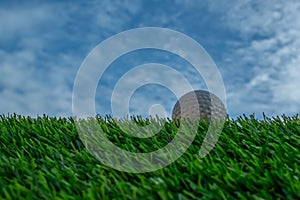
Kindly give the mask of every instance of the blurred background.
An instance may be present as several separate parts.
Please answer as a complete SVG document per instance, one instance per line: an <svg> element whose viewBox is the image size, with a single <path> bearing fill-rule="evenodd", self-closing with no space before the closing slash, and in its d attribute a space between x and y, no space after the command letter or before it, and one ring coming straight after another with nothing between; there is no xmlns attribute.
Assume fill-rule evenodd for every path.
<svg viewBox="0 0 300 200"><path fill-rule="evenodd" d="M256 0L210 1L185 0L145 1L134 0L112 1L107 0L97 1L30 1L22 2L1 0L0 5L0 114L16 114L35 116L40 115L61 116L65 117L72 116L72 90L77 71L85 58L94 47L104 40L120 32L134 28L151 26L169 28L186 34L202 45L217 65L223 79L227 96L226 103L228 113L232 119L243 114L248 115L254 113L257 118L262 118L262 112L269 116L274 116L283 114L292 115L300 112L300 1L296 0L279 1L273 0L260 1ZM120 77L135 66L150 62L155 62L167 65L181 72L191 83L195 89L205 89L207 85L191 65L180 57L167 52L151 49L146 49L132 52L122 56L110 65L99 82L96 95L96 111L101 115L111 114L110 99L114 86ZM147 115L152 104L162 104L170 116L172 108L176 101L176 96L166 88L155 84L141 86L133 95L130 101L130 113L136 115ZM172 81L172 77L161 77ZM144 73L139 76L148 76Z"/></svg>

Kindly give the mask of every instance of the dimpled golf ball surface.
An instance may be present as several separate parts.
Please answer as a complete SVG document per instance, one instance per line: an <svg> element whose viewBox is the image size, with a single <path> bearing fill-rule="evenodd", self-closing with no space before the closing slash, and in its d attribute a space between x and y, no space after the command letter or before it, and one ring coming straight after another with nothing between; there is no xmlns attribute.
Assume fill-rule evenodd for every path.
<svg viewBox="0 0 300 200"><path fill-rule="evenodd" d="M201 90L196 90L187 93L181 97L180 98L176 103L173 109L172 116L172 118L178 120L186 118L192 121L197 121L203 119L209 122L212 120L222 120L226 118L227 113L224 105L222 101L215 95L207 91Z"/></svg>

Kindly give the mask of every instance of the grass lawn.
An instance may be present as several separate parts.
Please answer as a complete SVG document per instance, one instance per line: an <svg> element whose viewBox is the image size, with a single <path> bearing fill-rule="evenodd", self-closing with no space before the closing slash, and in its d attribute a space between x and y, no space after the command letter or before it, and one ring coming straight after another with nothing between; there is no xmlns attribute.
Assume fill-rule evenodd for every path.
<svg viewBox="0 0 300 200"><path fill-rule="evenodd" d="M198 157L198 152L208 126L206 122L200 123L197 135L189 149L176 161L170 165L157 171L139 174L121 172L106 166L89 154L79 137L73 118L51 118L46 116L35 118L25 117L16 115L8 116L1 115L0 120L0 199L144 199L253 199L300 199L300 120L298 116L277 118L266 118L262 120L257 120L252 116L244 116L234 120L227 120L222 133L216 146L203 160ZM176 124L169 121L158 135L150 139L136 139L125 137L110 119L96 118L106 128L107 136L114 143L122 148L139 152L147 150L152 151L167 144L176 133ZM147 122L141 120L136 120L142 124Z"/></svg>

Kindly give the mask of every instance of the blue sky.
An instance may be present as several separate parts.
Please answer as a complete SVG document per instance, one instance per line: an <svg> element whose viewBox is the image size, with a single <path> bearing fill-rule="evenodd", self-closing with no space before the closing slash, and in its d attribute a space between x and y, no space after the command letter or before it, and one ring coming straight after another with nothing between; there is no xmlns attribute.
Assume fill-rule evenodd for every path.
<svg viewBox="0 0 300 200"><path fill-rule="evenodd" d="M45 114L52 116L72 116L72 95L73 85L78 69L85 58L94 47L107 38L128 29L151 26L169 28L186 34L201 44L213 59L221 73L226 91L226 104L229 115L233 118L243 114L247 115L254 113L259 119L264 111L269 117L283 114L292 115L299 113L300 109L300 13L300 2L295 0L281 1L268 0L264 1L251 0L213 1L180 0L170 1L137 1L133 0L117 1L42 1L25 1L21 3L14 1L1 1L0 6L0 113L6 114L11 113L34 116ZM150 62L158 62L172 67L180 71L192 84L195 89L205 89L205 84L188 63L172 54L155 50L145 50L138 52L133 52L115 61L108 69L105 75L99 82L96 95L96 112L102 115L110 114L110 97L116 81L127 71L138 64ZM137 90L132 97L129 105L131 113L144 115L152 104L161 104L169 114L176 100L175 96L166 88L156 85L145 85ZM163 77L171 81L172 77ZM148 76L143 72L140 76Z"/></svg>

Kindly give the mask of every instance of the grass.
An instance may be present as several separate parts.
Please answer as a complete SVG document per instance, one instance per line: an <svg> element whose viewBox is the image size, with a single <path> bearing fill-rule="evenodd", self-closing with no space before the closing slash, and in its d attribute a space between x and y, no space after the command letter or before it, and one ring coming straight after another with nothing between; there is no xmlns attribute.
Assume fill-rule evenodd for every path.
<svg viewBox="0 0 300 200"><path fill-rule="evenodd" d="M142 174L121 172L106 166L90 155L80 139L73 119L44 117L33 118L14 115L10 116L0 116L0 199L142 199L282 199L300 199L300 120L298 116L290 117L265 118L257 121L253 115L240 117L236 120L227 120L216 147L203 159L198 158L198 152L208 126L206 122L200 123L197 135L191 146L177 161L162 169ZM152 151L167 144L176 133L177 127L172 121L168 121L159 135L150 139L133 139L127 136L115 125L113 120L97 118L98 122L105 128L107 137L115 144L122 148L138 152ZM134 118L139 124L152 123L146 120Z"/></svg>

